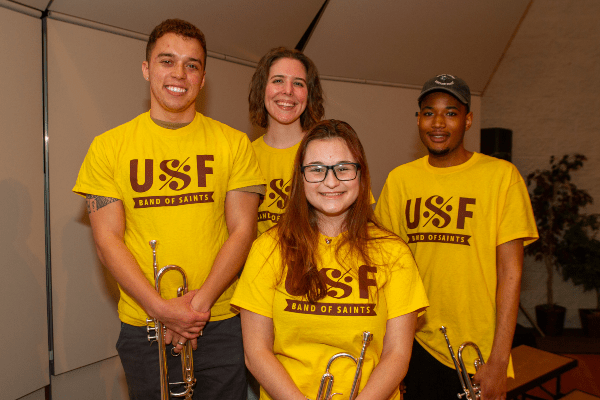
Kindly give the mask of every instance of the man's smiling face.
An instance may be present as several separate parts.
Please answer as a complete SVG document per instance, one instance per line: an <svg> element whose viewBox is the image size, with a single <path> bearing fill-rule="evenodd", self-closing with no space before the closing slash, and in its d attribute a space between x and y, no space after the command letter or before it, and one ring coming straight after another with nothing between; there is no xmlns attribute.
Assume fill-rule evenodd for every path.
<svg viewBox="0 0 600 400"><path fill-rule="evenodd" d="M144 78L150 82L151 98L151 117L161 120L172 122L191 122L195 115L195 101L204 84L205 72L203 63L205 58L203 48L198 40L177 35L173 33L167 33L158 39L154 47L149 61L144 61L142 67Z"/></svg>
<svg viewBox="0 0 600 400"><path fill-rule="evenodd" d="M421 107L418 116L418 122L419 134L422 142L428 150L430 157L438 158L451 159L461 154L464 150L463 142L465 131L471 127L472 121L472 113L467 113L467 107L456 99L455 97L445 92L433 92L425 97L421 102Z"/></svg>

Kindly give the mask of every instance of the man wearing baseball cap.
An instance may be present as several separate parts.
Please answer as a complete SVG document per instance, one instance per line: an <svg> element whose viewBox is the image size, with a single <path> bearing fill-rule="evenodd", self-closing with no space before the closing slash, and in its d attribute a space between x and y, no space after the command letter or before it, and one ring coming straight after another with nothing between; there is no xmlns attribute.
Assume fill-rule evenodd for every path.
<svg viewBox="0 0 600 400"><path fill-rule="evenodd" d="M440 328L444 326L455 353L462 342L474 342L482 352L486 364L475 371L473 363L476 354L469 346L462 354L469 374L475 374L473 381L480 385L481 400L505 399L506 395L506 377L514 375L510 355L518 310L524 246L536 240L538 235L526 186L519 172L511 163L465 149L463 140L473 121L470 89L464 80L444 73L426 81L418 98L417 122L420 138L428 151L427 156L396 168L389 175L376 208L376 215L383 224L406 241L414 254L431 306L419 320L408 374L405 380L407 400L449 399L463 392L445 337Z"/></svg>

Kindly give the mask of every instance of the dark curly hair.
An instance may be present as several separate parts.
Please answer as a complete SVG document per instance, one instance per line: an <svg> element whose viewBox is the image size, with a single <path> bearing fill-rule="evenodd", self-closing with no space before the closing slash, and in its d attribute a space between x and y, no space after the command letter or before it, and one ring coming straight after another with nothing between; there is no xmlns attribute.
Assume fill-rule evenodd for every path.
<svg viewBox="0 0 600 400"><path fill-rule="evenodd" d="M146 61L150 62L151 54L155 46L158 39L168 33L172 33L187 38L196 39L202 46L204 53L203 67L206 68L206 58L207 56L206 41L205 37L202 31L192 24L186 21L179 19L167 19L154 28L149 37L146 49Z"/></svg>
<svg viewBox="0 0 600 400"><path fill-rule="evenodd" d="M267 111L264 102L265 93L271 67L274 62L283 58L288 58L300 61L304 65L307 76L307 107L300 117L301 126L304 131L309 130L313 125L321 120L324 114L323 99L323 94L317 69L315 65L308 57L298 50L281 47L272 49L261 58L256 69L251 81L249 96L248 95L250 117L253 124L263 128L267 128L269 123Z"/></svg>

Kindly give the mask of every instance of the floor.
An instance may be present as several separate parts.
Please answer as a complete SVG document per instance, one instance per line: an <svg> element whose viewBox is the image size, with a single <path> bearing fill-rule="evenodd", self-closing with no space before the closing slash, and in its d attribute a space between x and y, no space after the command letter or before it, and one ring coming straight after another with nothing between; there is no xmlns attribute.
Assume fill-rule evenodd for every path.
<svg viewBox="0 0 600 400"><path fill-rule="evenodd" d="M563 393L567 393L574 389L578 389L584 392L600 397L600 354L561 354L567 357L573 358L578 360L578 367L563 374L561 381L561 388Z"/></svg>

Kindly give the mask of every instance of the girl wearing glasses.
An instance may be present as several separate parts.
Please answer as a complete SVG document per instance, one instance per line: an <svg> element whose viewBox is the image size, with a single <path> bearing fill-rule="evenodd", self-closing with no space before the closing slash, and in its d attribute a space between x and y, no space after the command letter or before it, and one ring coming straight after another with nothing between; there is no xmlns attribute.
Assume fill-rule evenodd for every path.
<svg viewBox="0 0 600 400"><path fill-rule="evenodd" d="M374 337L366 345L357 399L400 399L398 387L407 370L414 336L417 314L428 306L424 290L410 250L402 240L380 226L374 217L371 205L369 170L362 145L353 129L343 121L327 120L316 124L301 142L294 162L289 203L277 226L261 236L254 243L231 304L241 309L246 364L261 385L261 399L317 399L321 378L327 368L328 361L337 353L347 353L359 359L363 346L363 332L370 332ZM354 360L344 356L333 361L329 371L334 377L332 393L343 393L345 399L350 395L357 369Z"/></svg>
<svg viewBox="0 0 600 400"><path fill-rule="evenodd" d="M249 97L250 116L253 124L266 129L266 133L252 143L263 174L267 181L267 191L259 206L258 233L262 233L277 223L287 204L290 190L291 168L299 144L308 129L322 118L324 113L322 91L317 70L313 62L300 51L280 47L273 49L263 56L259 63L251 81Z"/></svg>

